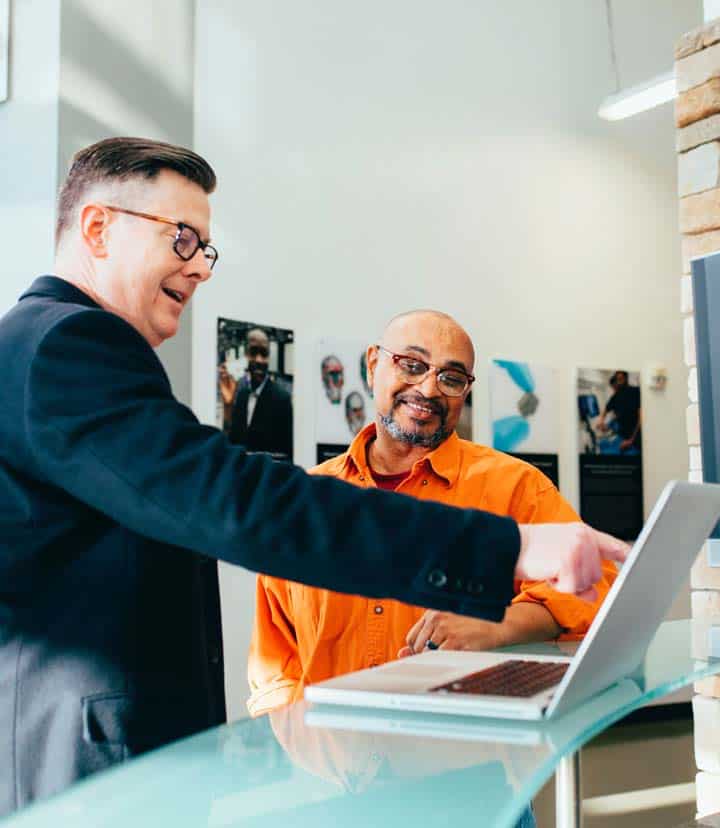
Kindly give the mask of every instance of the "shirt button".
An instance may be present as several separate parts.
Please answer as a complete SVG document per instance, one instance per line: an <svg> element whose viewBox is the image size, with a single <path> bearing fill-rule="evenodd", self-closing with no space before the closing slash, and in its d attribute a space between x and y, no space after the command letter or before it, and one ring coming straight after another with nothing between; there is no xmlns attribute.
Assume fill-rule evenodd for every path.
<svg viewBox="0 0 720 828"><path fill-rule="evenodd" d="M374 612L379 615L383 613L383 607L380 605L376 605L374 608Z"/></svg>
<svg viewBox="0 0 720 828"><path fill-rule="evenodd" d="M442 570L436 569L430 572L427 578L428 582L433 586L437 588L440 588L445 586L447 582L447 576Z"/></svg>

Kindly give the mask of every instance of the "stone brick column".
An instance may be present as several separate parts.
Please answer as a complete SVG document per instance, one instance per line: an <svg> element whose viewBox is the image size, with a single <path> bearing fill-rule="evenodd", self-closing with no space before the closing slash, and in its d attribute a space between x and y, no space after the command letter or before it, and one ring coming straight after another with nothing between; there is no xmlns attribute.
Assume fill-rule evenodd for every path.
<svg viewBox="0 0 720 828"><path fill-rule="evenodd" d="M675 65L678 93L676 109L680 227L682 235L682 268L681 311L683 315L685 361L689 369L688 386L687 430L691 481L702 481L697 377L695 353L690 261L692 257L720 251L720 18L709 22L684 36L676 46ZM693 704L695 726L696 790L698 816L720 812L720 678L712 678L696 683ZM712 637L720 639L720 567L709 567L707 550L703 548L691 572L694 658L707 658Z"/></svg>

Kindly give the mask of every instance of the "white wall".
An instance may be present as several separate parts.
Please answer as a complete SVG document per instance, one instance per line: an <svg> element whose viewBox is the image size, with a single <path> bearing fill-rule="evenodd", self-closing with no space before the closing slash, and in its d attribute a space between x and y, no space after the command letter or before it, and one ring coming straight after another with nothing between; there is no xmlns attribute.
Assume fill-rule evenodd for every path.
<svg viewBox="0 0 720 828"><path fill-rule="evenodd" d="M193 146L194 0L128 0L121 3L98 3L93 0L62 0L59 135L57 150L61 179L66 172L73 153L86 145L113 135L134 135ZM177 397L189 405L191 390L191 342L192 310L189 306L185 311L179 333L158 349Z"/></svg>
<svg viewBox="0 0 720 828"><path fill-rule="evenodd" d="M53 240L57 167L60 0L17 0L11 4L9 87L9 101L0 104L0 240L4 248L0 261L0 316L9 310L34 277L50 270L53 262Z"/></svg>
<svg viewBox="0 0 720 828"><path fill-rule="evenodd" d="M56 192L73 154L83 146L110 135L141 135L191 146L193 140L194 0L155 0L151 6L138 0L127 0L123 4L99 3L83 0L15 0L11 4L10 95L8 102L0 105L0 231L4 245L0 274L0 315L8 310L36 275L52 271ZM187 309L179 335L158 349L178 398L189 404L191 388L191 309Z"/></svg>
<svg viewBox="0 0 720 828"><path fill-rule="evenodd" d="M214 200L213 232L221 255L216 277L195 295L193 339L193 405L203 420L214 422L215 321L218 315L294 328L296 335L296 460L309 465L313 458L313 342L322 335L374 338L391 314L414 307L436 307L456 315L472 334L479 356L475 414L476 440L487 441L486 358L498 355L557 365L563 378L558 414L563 430L561 481L569 500L577 502L575 366L643 368L654 361L666 364L671 382L664 396L645 392L645 472L648 509L665 480L687 475L684 417L686 393L679 314L679 255L672 109L668 106L625 123L608 124L595 117L599 101L614 89L602 2L434 2L430 0L369 0L365 3L198 0L195 147L215 165L221 186ZM703 19L700 2L636 1L615 5L622 85L655 75L671 66L673 40ZM223 592L232 716L240 713L245 690L244 665L252 606L250 574L224 573Z"/></svg>

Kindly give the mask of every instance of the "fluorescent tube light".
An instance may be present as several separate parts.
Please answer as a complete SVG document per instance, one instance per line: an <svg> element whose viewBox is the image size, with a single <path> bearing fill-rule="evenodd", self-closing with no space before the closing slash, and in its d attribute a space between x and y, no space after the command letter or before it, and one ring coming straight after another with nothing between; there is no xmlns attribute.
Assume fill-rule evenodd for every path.
<svg viewBox="0 0 720 828"><path fill-rule="evenodd" d="M642 84L622 90L615 94L608 96L601 105L598 111L599 116L607 120L619 120L650 109L674 99L677 95L677 87L674 72L670 71Z"/></svg>

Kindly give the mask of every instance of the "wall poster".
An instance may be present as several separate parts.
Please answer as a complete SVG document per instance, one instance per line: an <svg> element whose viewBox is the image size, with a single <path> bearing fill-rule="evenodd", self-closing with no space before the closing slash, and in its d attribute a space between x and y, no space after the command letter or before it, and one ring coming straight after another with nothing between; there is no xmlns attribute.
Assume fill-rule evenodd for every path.
<svg viewBox="0 0 720 828"><path fill-rule="evenodd" d="M493 358L490 362L490 413L492 425L492 447L532 464L545 474L555 485L559 487L559 449L560 441L557 414L557 375L555 370L547 366Z"/></svg>
<svg viewBox="0 0 720 828"><path fill-rule="evenodd" d="M641 394L639 373L625 370L608 370L579 368L577 381L580 490L580 513L584 521L596 528L610 533L624 540L635 540L643 524L642 436Z"/></svg>
<svg viewBox="0 0 720 828"><path fill-rule="evenodd" d="M250 452L265 452L278 460L293 461L293 413L292 404L294 348L294 331L251 322L218 318L217 331L217 425L226 433L233 444L242 445Z"/></svg>
<svg viewBox="0 0 720 828"><path fill-rule="evenodd" d="M366 349L368 343L358 340L323 339L317 343L314 381L316 405L316 459L319 463L345 452L354 437L368 423L374 420L375 410L371 392L367 383Z"/></svg>

